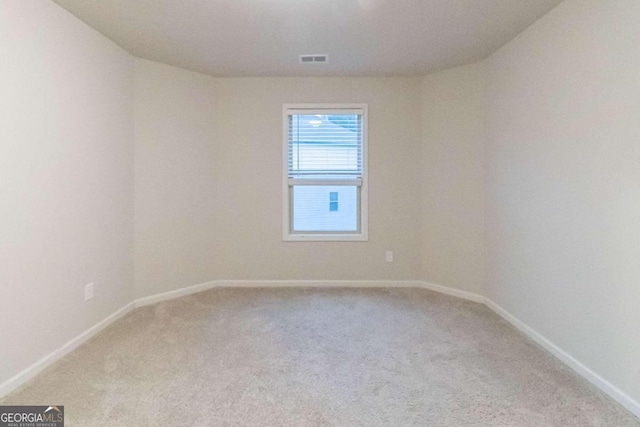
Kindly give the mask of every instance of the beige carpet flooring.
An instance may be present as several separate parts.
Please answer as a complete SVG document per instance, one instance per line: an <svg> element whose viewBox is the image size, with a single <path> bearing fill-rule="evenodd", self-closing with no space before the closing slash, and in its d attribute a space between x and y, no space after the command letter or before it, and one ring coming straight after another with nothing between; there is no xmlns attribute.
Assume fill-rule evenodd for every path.
<svg viewBox="0 0 640 427"><path fill-rule="evenodd" d="M640 426L639 420L483 306L428 291L415 289L298 289L217 289L135 310L5 399L1 404L64 404L67 426L530 426Z"/></svg>

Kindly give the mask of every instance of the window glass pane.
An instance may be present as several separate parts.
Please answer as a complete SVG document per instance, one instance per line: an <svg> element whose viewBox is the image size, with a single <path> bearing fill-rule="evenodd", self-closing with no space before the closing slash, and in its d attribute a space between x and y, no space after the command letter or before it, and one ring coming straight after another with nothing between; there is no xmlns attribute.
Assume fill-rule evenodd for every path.
<svg viewBox="0 0 640 427"><path fill-rule="evenodd" d="M329 195L329 201L330 199L329 206L329 211L333 212L338 211L338 192L330 192Z"/></svg>
<svg viewBox="0 0 640 427"><path fill-rule="evenodd" d="M292 231L297 232L358 232L358 186L321 186L303 185L301 186L293 186L292 200ZM331 201L331 193L336 193L336 201ZM337 209L338 198L340 202L340 210ZM335 203L336 210L332 210L331 205Z"/></svg>

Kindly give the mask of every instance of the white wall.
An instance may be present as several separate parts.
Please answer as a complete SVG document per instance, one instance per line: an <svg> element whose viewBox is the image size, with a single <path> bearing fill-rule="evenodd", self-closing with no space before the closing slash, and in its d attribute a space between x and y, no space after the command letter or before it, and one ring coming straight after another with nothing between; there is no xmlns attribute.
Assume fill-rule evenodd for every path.
<svg viewBox="0 0 640 427"><path fill-rule="evenodd" d="M423 265L422 278L435 284L451 287L478 294L484 294L485 265L484 220L484 175L483 152L486 129L485 112L485 65L481 63L465 66L433 74L424 78L422 84L422 137L423 141L421 194L422 198L421 233Z"/></svg>
<svg viewBox="0 0 640 427"><path fill-rule="evenodd" d="M219 197L219 187L223 181L219 165L225 162L225 153L218 148L216 92L215 78L144 60L136 59L135 100L136 143L135 148L135 233L136 297L146 296L214 279L216 275L217 260L225 249L223 245L213 246L209 243L216 240L220 205L226 202Z"/></svg>
<svg viewBox="0 0 640 427"><path fill-rule="evenodd" d="M140 297L217 279L316 279L339 280L366 279L416 279L420 277L420 98L420 79L410 78L369 79L339 78L241 78L217 79L138 59L136 70L136 295ZM359 102L369 103L369 242L282 242L282 103ZM388 249L395 251L395 263L385 263L383 252Z"/></svg>
<svg viewBox="0 0 640 427"><path fill-rule="evenodd" d="M0 11L0 250L0 384L26 368L129 302L132 296L133 268L132 258L133 244L133 61L129 55L52 2L33 0L3 0ZM95 298L87 304L83 299L84 284L95 281Z"/></svg>
<svg viewBox="0 0 640 427"><path fill-rule="evenodd" d="M485 130L484 65L477 64L423 78L356 79L238 78L218 79L141 59L136 61L136 297L143 297L217 279L336 280L426 280L438 284L482 294L484 277L483 139ZM369 243L282 242L282 104L307 102L367 102L369 106ZM384 262L384 250L393 250L396 258L392 264Z"/></svg>
<svg viewBox="0 0 640 427"><path fill-rule="evenodd" d="M489 127L486 155L488 266L487 294L490 298L635 400L640 403L640 217L640 5L637 0L567 0L489 59L488 119Z"/></svg>

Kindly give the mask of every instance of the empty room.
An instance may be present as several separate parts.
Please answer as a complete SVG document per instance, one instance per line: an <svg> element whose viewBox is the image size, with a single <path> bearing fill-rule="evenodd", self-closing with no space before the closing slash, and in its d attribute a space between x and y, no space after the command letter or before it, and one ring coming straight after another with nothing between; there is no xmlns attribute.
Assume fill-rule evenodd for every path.
<svg viewBox="0 0 640 427"><path fill-rule="evenodd" d="M640 426L640 1L636 0L240 0L0 0L0 426L579 426Z"/></svg>

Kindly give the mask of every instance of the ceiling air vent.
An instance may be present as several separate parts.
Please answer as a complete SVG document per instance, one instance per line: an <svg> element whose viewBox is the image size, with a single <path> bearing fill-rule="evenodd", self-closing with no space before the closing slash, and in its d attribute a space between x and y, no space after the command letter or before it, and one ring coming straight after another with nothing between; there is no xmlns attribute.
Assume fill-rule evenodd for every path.
<svg viewBox="0 0 640 427"><path fill-rule="evenodd" d="M327 63L328 61L328 55L300 55L299 58L299 62L304 64L315 63Z"/></svg>

